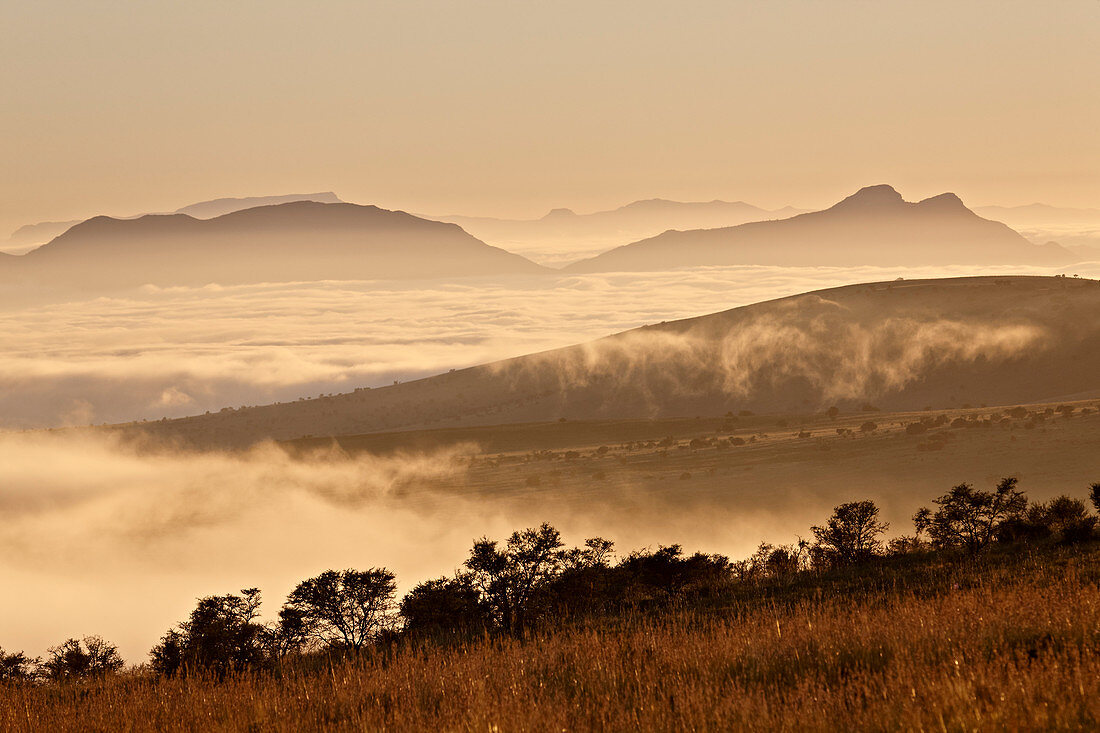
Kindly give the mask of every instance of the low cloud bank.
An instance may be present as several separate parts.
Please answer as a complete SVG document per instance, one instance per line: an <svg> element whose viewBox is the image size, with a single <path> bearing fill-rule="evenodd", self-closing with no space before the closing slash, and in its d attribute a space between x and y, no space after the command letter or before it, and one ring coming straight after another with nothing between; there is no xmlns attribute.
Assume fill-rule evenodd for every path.
<svg viewBox="0 0 1100 733"><path fill-rule="evenodd" d="M165 630L188 614L197 597L257 586L265 591L267 616L272 616L295 583L328 568L386 566L397 573L402 594L418 581L455 571L478 536L502 538L515 529L551 521L571 544L597 534L614 540L621 551L659 543L683 542L687 548L747 555L759 539L791 540L790 533L817 516L819 507L787 500L763 510L751 493L730 495L729 500L682 497L616 480L594 486L589 476L569 478L562 486L535 494L521 485L500 487L497 473L471 478L471 444L431 452L352 457L332 449L295 459L270 444L239 454L143 452L101 436L54 434L0 436L0 464L5 467L0 500L0 584L8 590L0 610L0 647L37 654L68 637L96 633L116 642L127 659L138 663Z"/></svg>
<svg viewBox="0 0 1100 733"><path fill-rule="evenodd" d="M699 315L809 290L857 282L977 274L1011 274L1013 268L818 268L726 267L655 273L604 274L572 277L521 278L492 282L469 281L459 284L422 283L334 282L222 287L155 289L79 302L0 309L0 429L35 428L182 416L230 406L262 404L379 385L586 341L645 324ZM1100 262L1075 268L1081 276L1100 276Z"/></svg>

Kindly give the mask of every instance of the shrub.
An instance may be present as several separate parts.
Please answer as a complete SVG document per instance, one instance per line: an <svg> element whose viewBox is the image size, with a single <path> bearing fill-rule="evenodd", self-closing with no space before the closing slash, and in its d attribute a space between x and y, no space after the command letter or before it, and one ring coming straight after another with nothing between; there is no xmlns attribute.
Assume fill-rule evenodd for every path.
<svg viewBox="0 0 1100 733"><path fill-rule="evenodd" d="M417 635L470 635L490 628L492 620L489 605L483 600L469 575L460 574L453 578L441 578L420 583L403 598L400 604L400 614L405 620L407 633Z"/></svg>
<svg viewBox="0 0 1100 733"><path fill-rule="evenodd" d="M269 660L270 631L256 621L261 600L259 589L243 589L240 595L211 596L200 599L188 620L169 630L150 653L152 666L158 672L169 675L191 671L208 671L220 679L228 673L262 665Z"/></svg>
<svg viewBox="0 0 1100 733"><path fill-rule="evenodd" d="M950 492L934 500L938 507L934 514L926 509L920 510L914 518L919 533L927 530L935 546L942 548L961 548L973 554L982 550L993 540L1002 523L1018 517L1027 508L1027 500L1023 493L1016 489L1017 479L1011 477L1002 479L993 492L975 490L970 484L964 483L952 488Z"/></svg>
<svg viewBox="0 0 1100 733"><path fill-rule="evenodd" d="M328 570L313 578L301 582L290 594L283 608L298 615L304 625L305 635L326 644L359 649L378 638L381 633L392 625L396 585L394 573L384 568L374 568L363 571L349 569L342 571Z"/></svg>
<svg viewBox="0 0 1100 733"><path fill-rule="evenodd" d="M873 501L864 500L842 504L834 509L833 514L824 526L810 527L817 541L813 549L818 562L831 566L848 565L864 561L881 552L882 546L879 536L888 529L888 524L878 521L879 510Z"/></svg>
<svg viewBox="0 0 1100 733"><path fill-rule="evenodd" d="M103 676L114 673L121 669L124 663L117 651L117 647L98 636L88 636L80 640L70 638L58 646L49 648L47 659L40 665L39 674L43 677L54 681Z"/></svg>
<svg viewBox="0 0 1100 733"><path fill-rule="evenodd" d="M26 656L22 651L9 653L0 648L0 684L9 683L25 682L33 679L35 675L35 666L38 660Z"/></svg>

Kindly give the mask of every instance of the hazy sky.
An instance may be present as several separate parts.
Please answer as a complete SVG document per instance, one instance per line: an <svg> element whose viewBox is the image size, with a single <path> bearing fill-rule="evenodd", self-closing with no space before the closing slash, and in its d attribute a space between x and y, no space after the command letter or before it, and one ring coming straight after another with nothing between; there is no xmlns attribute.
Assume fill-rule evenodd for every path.
<svg viewBox="0 0 1100 733"><path fill-rule="evenodd" d="M937 2L728 0L700 2L486 2L482 1L154 2L15 0L0 4L0 91L0 237L25 222L173 208L203 198L333 189L346 199L423 212L538 215L554 205L589 210L645 197L745 199L765 206L829 204L864 183L891 182L914 198L954 189L970 204L1047 202L1100 207L1100 3L1096 0Z"/></svg>

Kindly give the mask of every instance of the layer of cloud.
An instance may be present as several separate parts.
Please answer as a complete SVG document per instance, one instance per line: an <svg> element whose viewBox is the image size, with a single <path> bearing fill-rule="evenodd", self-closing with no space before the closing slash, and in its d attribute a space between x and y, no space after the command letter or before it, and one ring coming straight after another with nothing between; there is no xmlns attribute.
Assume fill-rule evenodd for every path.
<svg viewBox="0 0 1100 733"><path fill-rule="evenodd" d="M814 268L728 267L691 269L664 273L607 274L451 284L425 283L332 282L224 287L149 289L114 298L0 309L0 428L30 428L180 416L228 406L283 401L392 382L585 341L645 324L699 315L814 289L858 282L953 275L1012 273L1013 268ZM1076 268L1081 275L1100 275L1100 263Z"/></svg>
<svg viewBox="0 0 1100 733"><path fill-rule="evenodd" d="M117 643L126 658L139 663L166 628L185 618L197 597L259 586L267 597L266 613L271 617L295 583L328 568L384 566L396 571L402 594L418 581L455 571L478 536L504 537L513 530L551 520L572 544L597 533L613 539L624 549L658 541L697 541L704 547L747 554L761 526L751 507L737 512L726 506L687 507L681 500L673 517L664 498L623 485L603 485L598 496L577 492L591 483L587 477L537 500L497 491L471 474L471 458L477 446L461 445L435 451L374 456L327 451L293 459L270 444L239 454L142 452L103 436L38 433L0 435L0 465L5 466L0 500L0 584L8 590L0 607L0 646L36 654L70 636L98 633ZM729 543L730 528L741 541Z"/></svg>

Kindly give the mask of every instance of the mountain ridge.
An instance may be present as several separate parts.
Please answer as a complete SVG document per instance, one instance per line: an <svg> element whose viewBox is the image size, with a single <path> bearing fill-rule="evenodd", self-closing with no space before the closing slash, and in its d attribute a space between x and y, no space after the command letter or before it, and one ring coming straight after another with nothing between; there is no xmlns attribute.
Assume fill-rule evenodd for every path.
<svg viewBox="0 0 1100 733"><path fill-rule="evenodd" d="M1059 246L1038 248L1005 224L981 218L965 206L956 194L948 193L909 203L892 187L884 184L864 187L829 208L778 220L753 222L730 227L665 232L565 266L565 272L639 271L688 266L727 265L786 265L793 266L842 265L1054 264L1073 261L1073 255Z"/></svg>
<svg viewBox="0 0 1100 733"><path fill-rule="evenodd" d="M541 273L545 269L522 257L483 243L453 224L421 219L405 212L352 204L297 201L239 210L210 219L198 219L186 214L146 215L132 220L98 216L76 225L38 249L6 261L5 275L18 281L86 288L152 285L193 285L335 279L407 279Z"/></svg>

